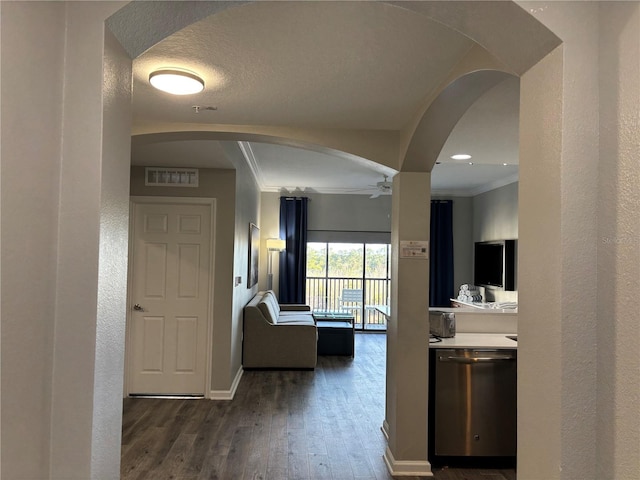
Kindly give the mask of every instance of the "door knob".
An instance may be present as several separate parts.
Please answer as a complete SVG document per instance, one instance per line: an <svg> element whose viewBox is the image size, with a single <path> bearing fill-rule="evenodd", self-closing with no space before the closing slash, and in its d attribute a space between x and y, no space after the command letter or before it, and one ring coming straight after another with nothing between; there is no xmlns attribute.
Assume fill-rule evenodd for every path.
<svg viewBox="0 0 640 480"><path fill-rule="evenodd" d="M144 311L144 308L139 304L135 304L133 307L134 310L139 311Z"/></svg>

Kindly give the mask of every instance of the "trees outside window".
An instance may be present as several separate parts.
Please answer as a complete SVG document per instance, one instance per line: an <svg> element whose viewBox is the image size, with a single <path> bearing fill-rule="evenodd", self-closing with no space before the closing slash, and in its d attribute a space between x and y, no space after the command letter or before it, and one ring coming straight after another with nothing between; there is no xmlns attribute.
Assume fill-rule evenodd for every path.
<svg viewBox="0 0 640 480"><path fill-rule="evenodd" d="M357 328L369 330L386 330L385 317L374 309L372 305L388 305L390 281L390 244L340 243L309 242L307 246L307 302L315 311L339 311L341 307L340 298L344 289L361 289L363 293L363 302L358 309L352 310L355 315L355 323Z"/></svg>

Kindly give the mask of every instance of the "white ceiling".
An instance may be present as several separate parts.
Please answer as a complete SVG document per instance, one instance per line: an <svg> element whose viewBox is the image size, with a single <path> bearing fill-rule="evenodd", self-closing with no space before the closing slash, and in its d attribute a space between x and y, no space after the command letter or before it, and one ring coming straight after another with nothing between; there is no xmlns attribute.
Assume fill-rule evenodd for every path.
<svg viewBox="0 0 640 480"><path fill-rule="evenodd" d="M469 39L423 16L396 7L374 2L258 2L251 5L229 9L187 27L149 49L134 61L133 124L137 131L166 131L166 125L193 124L206 129L206 125L270 125L303 128L399 131L411 122L431 91L440 84L463 55L474 45ZM433 191L471 194L517 173L519 83L515 78L495 87L469 109L446 143L432 177ZM334 152L320 152L252 141L240 143L257 176L261 190L272 191L295 188L323 193L372 193L370 186L395 172L386 166ZM216 140L176 140L146 142L133 139L132 150L133 165L233 168ZM149 73L159 68L177 66L198 72L206 81L205 91L196 95L175 97L153 89L148 82ZM472 154L474 165L453 165L448 158L451 152ZM195 112L192 105L214 106L218 109Z"/></svg>

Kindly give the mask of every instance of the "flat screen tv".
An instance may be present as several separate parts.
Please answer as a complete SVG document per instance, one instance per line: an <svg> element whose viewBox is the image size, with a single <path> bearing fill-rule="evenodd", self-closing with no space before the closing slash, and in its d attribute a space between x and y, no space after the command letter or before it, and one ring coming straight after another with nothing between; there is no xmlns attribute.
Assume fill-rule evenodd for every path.
<svg viewBox="0 0 640 480"><path fill-rule="evenodd" d="M516 289L516 240L500 240L502 241L482 242L476 242L474 252L474 284L487 287L497 287L512 291Z"/></svg>

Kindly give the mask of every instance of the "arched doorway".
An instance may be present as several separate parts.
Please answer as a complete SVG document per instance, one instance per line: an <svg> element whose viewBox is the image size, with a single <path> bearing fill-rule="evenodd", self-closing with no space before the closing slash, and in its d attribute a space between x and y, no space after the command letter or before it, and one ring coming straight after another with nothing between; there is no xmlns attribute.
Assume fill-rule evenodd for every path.
<svg viewBox="0 0 640 480"><path fill-rule="evenodd" d="M553 373L551 381L544 384L553 386L553 394L544 399L544 406L534 407L534 414L524 416L532 441L523 446L529 453L521 472L534 472L536 467L534 463L536 455L545 459L551 468L561 464L577 465L577 455L586 452L584 448L576 449L576 455L563 450L563 462L559 462L561 441L573 444L570 440L576 439L581 430L574 432L566 424L562 427L557 426L565 418L569 418L569 405L582 398L579 394L585 388L575 383L590 384L582 381L585 375L575 375L575 381L560 385L560 380L571 376L571 370L561 359L562 339L576 338L576 346L593 345L593 319L586 313L589 329L585 329L585 321L580 331L574 317L573 311L569 311L572 322L557 321L563 316L562 295L556 287L562 287L562 280L568 280L566 267L570 267L568 273L578 273L587 278L594 278L594 271L574 258L569 247L561 245L564 240L560 234L561 227L569 227L579 238L579 215L573 223L567 204L575 206L575 202L585 197L579 187L593 186L592 182L583 181L575 186L567 184L566 170L562 172L560 160L569 148L565 138L559 139L553 132L565 132L566 115L571 124L575 119L577 125L586 126L579 116L584 111L579 105L594 105L586 101L592 97L584 93L593 93L593 87L580 84L581 88L576 90L576 95L584 94L584 98L578 100L566 93L571 89L563 83L566 73L563 69L569 67L577 79L597 79L598 64L582 59L579 65L566 65L558 53L541 63L539 57L532 61L530 39L537 36L531 29L524 28L519 32L513 32L521 27L517 21L504 23L504 17L493 17L493 21L477 22L485 16L479 14L482 5L461 4L447 5L430 4L418 7L426 14L439 15L443 23L449 24L475 38L484 37L480 42L493 52L501 51L500 59L509 60L520 67L513 69L519 74L524 73L525 91L530 93L522 95L529 113L527 126L533 134L526 140L531 158L528 171L522 173L527 182L523 182L524 197L529 197L526 202L529 206L530 221L527 227L528 248L534 253L538 252L533 244L544 238L553 240L546 244L547 248L540 247L539 255L533 255L527 268L532 273L529 277L530 291L528 305L536 305L540 298L545 298L545 316L542 320L536 319L536 311L521 312L534 320L528 333L530 340L528 347L523 345L523 352L528 350L532 366L525 377L530 380L524 387L533 394L536 387L542 384L536 377L536 360L542 360L545 368ZM118 189L112 180L121 175L126 177L127 165L119 163L122 155L120 149L127 143L128 133L118 130L117 125L110 124L115 129L108 134L109 141L102 142L102 136L95 133L103 123L96 116L102 116L102 111L112 107L100 104L103 83L102 64L104 43L103 20L113 12L113 7L106 8L103 4L92 11L87 4L77 5L70 4L63 7L69 10L61 17L56 17L59 21L56 26L68 27L66 50L60 49L67 55L64 70L59 70L60 76L75 82L70 87L76 85L84 88L78 89L70 88L65 92L67 96L59 102L70 108L65 115L65 131L64 174L69 173L77 163L88 178L100 177L103 182L92 191L76 189L71 192L64 191L60 229L65 236L89 228L98 232L99 219L110 214L123 217L121 207L110 209L115 204L106 202L110 193L115 193L115 198L125 198L127 193ZM72 339L80 338L82 345L92 344L102 352L112 347L113 330L101 329L107 325L100 324L100 331L96 333L92 329L70 332L63 322L56 327L55 340L56 370L52 376L55 386L50 416L57 418L51 429L43 435L57 445L51 449L51 463L59 466L65 458L63 453L68 450L78 451L78 462L67 462L79 467L91 463L86 457L88 440L93 442L91 448L98 452L102 450L105 454L96 456L95 472L101 472L97 465L104 465L108 472L110 462L104 458L113 458L112 451L117 449L109 439L99 434L100 426L104 426L118 417L118 402L112 400L114 390L110 390L110 386L117 385L119 380L116 369L104 362L99 365L105 369L93 370L95 352L82 349L64 348L72 343ZM77 305L73 308L65 309L76 302L77 290L65 289L64 279L70 278L82 286L88 285L93 289L86 297L108 298L109 291L101 290L94 281L95 272L75 271L64 268L52 275L62 282L55 293L59 315L73 318L86 316ZM88 406L83 403L81 411L75 411L76 418L81 416L84 421L72 423L82 432L74 441L82 444L82 448L74 449L71 442L63 439L65 419L71 417L72 403L66 404L60 394L68 386L71 398L76 394L81 397L86 393L88 384L101 386L94 391L95 398L110 398L106 402ZM576 32L562 23L572 16L567 6L551 8L548 12L531 12L545 19L545 23L564 21L554 24L554 29L565 32ZM76 200L103 212L84 216L68 215L69 211L64 209L69 203L69 196L78 193ZM151 30L156 34L162 36L171 32L167 27L167 18L160 19L156 16L144 16L137 26L154 24ZM56 375L70 375L77 365L85 366L83 373L90 370L89 380L73 382ZM530 15L515 4L502 5L498 2L488 7L494 14L502 8L515 9L520 13L511 10L517 19L519 15ZM593 284L581 291L584 295L572 300L572 304L592 306L587 297L594 293ZM593 52L578 46L580 42L569 35L573 50L565 51L572 59L580 56L584 51ZM585 8L579 10L584 19L598 22L597 12ZM90 243L109 249L111 238L105 237L101 240L92 237ZM534 432L535 422L545 427L537 430L550 433L552 442L542 442L543 434ZM540 258L548 258L553 268L544 272L534 262L541 263ZM93 264L110 258L94 252L86 263ZM572 176L585 180L584 173L573 168L574 164L566 164ZM589 448L588 440L576 442L585 447L588 454L582 458L592 458L593 449ZM61 174L62 188L74 186L71 178ZM73 257L72 253L64 251L64 255L57 257L63 268L66 260ZM612 17L606 17L617 26L624 27L625 23ZM71 105L84 105L83 114L71 109ZM85 142L78 145L77 131L88 133L81 139ZM89 165L88 157L101 159L89 168L82 165ZM602 333L607 341L604 345L609 345L613 334ZM114 265L119 272L125 262L121 260ZM593 161L586 166L581 164L582 169L593 169ZM119 352L117 347L108 353L117 357ZM89 98L92 104L88 107L98 107L98 114L94 108L87 108L86 102ZM595 235L592 226L587 237L593 239ZM585 62L591 75L584 75ZM489 38L496 35L503 41L496 41ZM120 78L127 79L125 67ZM544 355L537 350L543 345L545 349ZM565 397L558 393L562 387L566 393ZM573 135L571 148L575 148L576 141ZM589 193L586 198L592 202L593 194ZM593 132L594 128L590 123L588 131ZM605 402L611 395L603 394ZM546 45L548 49L554 48L552 43ZM594 30L587 30L587 37ZM563 209L560 216L558 205ZM631 14L636 13L631 5ZM88 148L73 148L81 145ZM49 444L42 448L48 451ZM196 20L192 15L188 21ZM592 434L583 438L594 438ZM577 405L585 405L580 400ZM613 418L613 413L609 412L609 417ZM634 21L632 14L628 19ZM541 157L543 164L537 162ZM64 172L60 167L58 174ZM62 248L69 249L65 243ZM84 375L75 377L85 379ZM107 356L100 360L109 360ZM509 42L505 40L520 39ZM549 280L553 283L550 289ZM585 191L593 191L587 187ZM564 398L569 401L560 402ZM438 12L438 8L445 9Z"/></svg>
<svg viewBox="0 0 640 480"><path fill-rule="evenodd" d="M453 25L477 40L483 37L484 43L492 44L504 62L507 56L513 61L508 70L516 73L520 73L535 63L554 46L558 44L557 39L544 28L536 28L537 23L530 18L517 6L510 4L506 10L491 10L488 15L486 11L482 12L482 16L486 15L489 23L494 22L499 22L512 15L514 23L523 22L533 29L513 29L509 32L520 42L528 42L539 34L540 48L533 56L529 49L528 58L524 59L522 55L513 55L503 50L504 46L499 39L490 39L494 33L489 30L475 29L455 14L460 12L454 8L448 7L436 8L432 5L420 7L413 7L418 12L437 19L448 25ZM428 133L428 129L421 131L419 127L407 137L407 152L409 161L403 158L399 161L405 165L406 173L428 173L432 165L422 157L422 150L420 141L428 138L428 135L423 137L424 132ZM396 430L392 427L391 437L399 434L400 438L406 438L404 433ZM464 5L471 11L476 11L480 16L480 11L469 5ZM419 162L412 161L414 155L421 157ZM428 110L426 115L421 118L428 120L430 116ZM491 84L491 80L486 79L487 85ZM492 75L485 72L484 76L489 77ZM401 451L402 446L394 446ZM409 453L410 458L415 453ZM509 60L504 63L509 64Z"/></svg>

